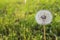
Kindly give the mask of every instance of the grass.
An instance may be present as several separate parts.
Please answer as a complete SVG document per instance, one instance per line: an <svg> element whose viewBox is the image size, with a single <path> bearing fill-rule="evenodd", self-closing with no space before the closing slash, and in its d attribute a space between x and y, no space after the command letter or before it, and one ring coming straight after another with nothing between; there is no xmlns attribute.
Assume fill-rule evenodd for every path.
<svg viewBox="0 0 60 40"><path fill-rule="evenodd" d="M60 38L59 39L60 36L58 36L60 32L60 21L59 23L60 17L60 1L59 3L60 0L45 0L47 1L43 0L27 0L26 4L25 5L24 0L0 0L0 40L42 40L43 38L43 29L42 25L38 25L35 20L35 16L38 11L41 10L48 10L52 13L53 17L53 20L51 24L47 25L46 26L46 30L47 40L50 40L55 39L54 36L55 34L58 38L59 40Z"/></svg>

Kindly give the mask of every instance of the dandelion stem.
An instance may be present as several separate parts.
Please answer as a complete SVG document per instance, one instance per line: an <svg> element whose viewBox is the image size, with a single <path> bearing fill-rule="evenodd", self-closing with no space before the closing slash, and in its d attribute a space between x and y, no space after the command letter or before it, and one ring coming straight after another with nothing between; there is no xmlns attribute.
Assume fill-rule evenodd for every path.
<svg viewBox="0 0 60 40"><path fill-rule="evenodd" d="M58 40L57 36L56 35L56 40Z"/></svg>
<svg viewBox="0 0 60 40"><path fill-rule="evenodd" d="M44 31L44 40L46 40L46 34L45 25L43 25Z"/></svg>

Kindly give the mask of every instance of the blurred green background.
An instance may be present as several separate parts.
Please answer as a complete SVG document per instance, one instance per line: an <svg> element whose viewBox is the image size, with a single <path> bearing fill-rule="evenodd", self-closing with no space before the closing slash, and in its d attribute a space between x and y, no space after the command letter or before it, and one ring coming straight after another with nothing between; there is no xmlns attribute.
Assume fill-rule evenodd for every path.
<svg viewBox="0 0 60 40"><path fill-rule="evenodd" d="M43 40L43 29L42 25L38 25L36 22L35 17L36 13L40 10L48 10L52 13L53 17L53 21L50 23L52 24L46 25L46 34L47 40L56 40L54 39L58 38L58 40L60 40L60 0L26 0L26 3L25 0L0 0L0 40Z"/></svg>

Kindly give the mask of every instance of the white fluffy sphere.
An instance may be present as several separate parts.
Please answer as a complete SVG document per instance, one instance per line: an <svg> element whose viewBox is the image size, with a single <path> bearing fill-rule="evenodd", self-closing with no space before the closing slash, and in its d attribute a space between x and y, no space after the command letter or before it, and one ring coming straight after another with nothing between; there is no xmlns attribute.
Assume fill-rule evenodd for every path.
<svg viewBox="0 0 60 40"><path fill-rule="evenodd" d="M35 18L38 24L45 25L51 23L52 19L52 15L50 11L46 10L42 10L38 11Z"/></svg>

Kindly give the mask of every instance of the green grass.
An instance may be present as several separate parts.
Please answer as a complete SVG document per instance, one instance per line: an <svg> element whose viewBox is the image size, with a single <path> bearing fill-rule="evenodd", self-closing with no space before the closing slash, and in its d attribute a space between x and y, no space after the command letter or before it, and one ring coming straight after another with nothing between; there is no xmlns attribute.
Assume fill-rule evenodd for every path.
<svg viewBox="0 0 60 40"><path fill-rule="evenodd" d="M60 0L27 0L26 4L25 5L24 0L0 0L0 40L42 40L43 38L43 29L42 25L38 25L36 22L35 17L36 13L40 10L48 10L52 13L53 17L53 20L51 24L47 25L46 26L46 30L47 40L52 40L55 34L58 38L59 40L60 38L60 34L59 36L60 30L60 21L59 23L60 19Z"/></svg>

